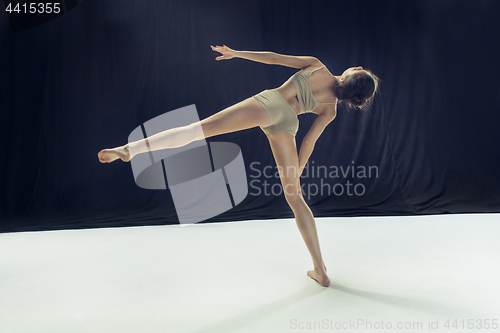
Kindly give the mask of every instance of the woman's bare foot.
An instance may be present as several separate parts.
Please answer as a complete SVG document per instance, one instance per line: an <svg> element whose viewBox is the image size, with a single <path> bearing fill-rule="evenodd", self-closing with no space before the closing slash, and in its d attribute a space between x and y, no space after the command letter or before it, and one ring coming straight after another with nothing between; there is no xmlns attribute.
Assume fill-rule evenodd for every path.
<svg viewBox="0 0 500 333"><path fill-rule="evenodd" d="M109 163L119 158L123 161L125 162L129 162L131 158L130 157L129 148L127 144L123 146L111 149L105 149L101 150L98 154L99 161L102 163Z"/></svg>
<svg viewBox="0 0 500 333"><path fill-rule="evenodd" d="M327 275L326 274L326 270L325 272L321 272L314 270L309 270L308 272L307 270L307 275L314 280L318 282L321 286L326 287L327 287L330 285L330 281Z"/></svg>

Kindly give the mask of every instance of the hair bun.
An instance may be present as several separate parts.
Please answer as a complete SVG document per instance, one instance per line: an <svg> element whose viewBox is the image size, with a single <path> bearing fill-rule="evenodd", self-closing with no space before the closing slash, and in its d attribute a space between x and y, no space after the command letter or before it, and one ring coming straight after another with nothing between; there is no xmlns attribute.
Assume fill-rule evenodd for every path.
<svg viewBox="0 0 500 333"><path fill-rule="evenodd" d="M364 104L366 100L365 99L365 98L358 96L353 96L351 100L351 103L354 105L359 106Z"/></svg>

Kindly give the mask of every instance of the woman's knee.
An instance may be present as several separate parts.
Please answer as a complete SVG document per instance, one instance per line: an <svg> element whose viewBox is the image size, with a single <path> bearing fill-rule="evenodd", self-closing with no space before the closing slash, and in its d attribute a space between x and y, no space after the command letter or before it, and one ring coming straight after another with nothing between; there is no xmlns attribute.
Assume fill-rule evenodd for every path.
<svg viewBox="0 0 500 333"><path fill-rule="evenodd" d="M202 126L201 120L196 122L192 123L183 127L184 133L194 139L191 141L194 141L201 140L207 138L208 131L209 130Z"/></svg>
<svg viewBox="0 0 500 333"><path fill-rule="evenodd" d="M305 202L301 193L300 188L296 188L295 186L288 186L290 187L285 186L284 188L284 192L285 198L288 204L293 208L300 205L304 204Z"/></svg>

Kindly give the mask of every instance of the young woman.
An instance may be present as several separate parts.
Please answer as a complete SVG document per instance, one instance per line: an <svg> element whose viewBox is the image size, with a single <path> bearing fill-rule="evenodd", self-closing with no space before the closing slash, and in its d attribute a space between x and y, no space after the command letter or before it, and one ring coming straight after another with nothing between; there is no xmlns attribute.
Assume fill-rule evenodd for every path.
<svg viewBox="0 0 500 333"><path fill-rule="evenodd" d="M210 47L221 54L215 60L225 60L235 58L241 58L268 64L274 64L301 69L278 88L264 91L225 109L197 123L164 131L142 140L111 149L104 149L97 154L101 163L109 163L119 158L127 162L137 154L147 152L146 145L154 150L180 147L194 141L222 134L259 126L267 136L278 168L286 200L294 213L297 225L313 260L314 270L307 271L307 275L326 288L330 283L322 257L313 214L302 196L300 188L300 176L313 150L315 143L327 125L336 117L338 100L354 107L361 108L368 106L377 90L379 80L373 73L360 67L353 67L346 70L339 76L332 75L320 60L310 56L291 56L268 52L237 51L225 46ZM299 155L296 147L295 136L298 129L297 115L309 112L319 115L303 140Z"/></svg>

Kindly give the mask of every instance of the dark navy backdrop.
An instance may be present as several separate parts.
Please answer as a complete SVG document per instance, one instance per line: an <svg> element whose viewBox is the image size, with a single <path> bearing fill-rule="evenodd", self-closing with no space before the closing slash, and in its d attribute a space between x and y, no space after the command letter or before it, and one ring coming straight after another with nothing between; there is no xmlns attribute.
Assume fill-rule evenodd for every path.
<svg viewBox="0 0 500 333"><path fill-rule="evenodd" d="M12 32L6 15L0 15L0 60L2 65L0 84L0 205L0 231L8 231L165 224L178 223L169 191L144 190L135 185L130 165L119 161L109 164L100 164L96 155L101 149L123 145L134 128L153 117L186 105L196 104L201 119L265 89L277 87L297 70L291 68L266 65L240 59L217 62L209 44L225 44L239 50L268 50L286 54L317 56L336 76L349 66L361 65L374 71L382 79L381 92L369 112L349 111L340 107L336 120L325 130L310 159L311 164L328 168L328 173L303 178L305 197L316 216L402 215L500 211L500 133L500 96L499 1L489 1L228 1L86 0L64 15L45 24L16 33ZM279 189L279 178L259 173L275 163L265 135L259 127L208 139L236 143L241 147L247 170L250 194L239 206L206 222L293 217ZM300 115L298 146L316 115ZM349 167L356 167L354 176L341 174ZM357 173L371 166L372 176Z"/></svg>

